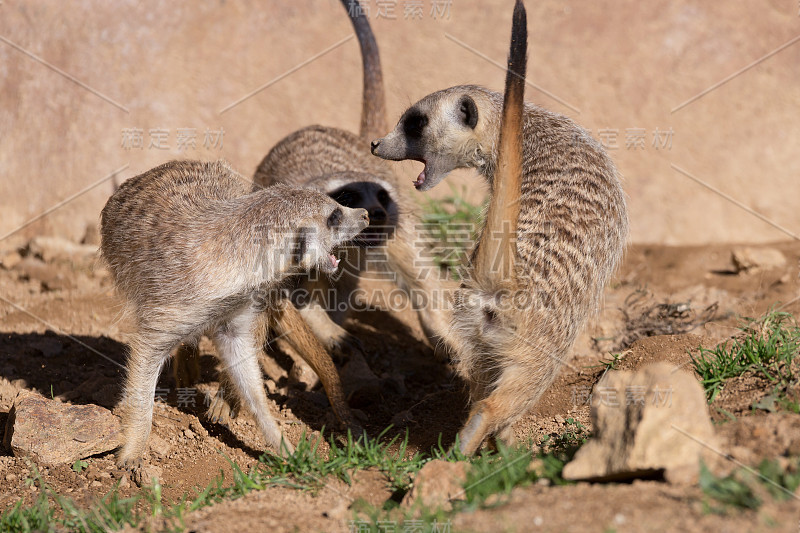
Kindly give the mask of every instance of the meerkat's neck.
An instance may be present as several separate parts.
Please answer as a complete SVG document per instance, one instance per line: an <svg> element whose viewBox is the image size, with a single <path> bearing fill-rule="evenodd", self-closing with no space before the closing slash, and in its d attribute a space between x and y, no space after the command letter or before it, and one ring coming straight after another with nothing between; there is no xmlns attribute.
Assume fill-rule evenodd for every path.
<svg viewBox="0 0 800 533"><path fill-rule="evenodd" d="M493 185L494 177L497 166L503 99L503 94L497 92L484 90L476 95L479 100L479 108L482 112L484 119L475 131L478 142L472 160L474 167L487 181L490 187Z"/></svg>

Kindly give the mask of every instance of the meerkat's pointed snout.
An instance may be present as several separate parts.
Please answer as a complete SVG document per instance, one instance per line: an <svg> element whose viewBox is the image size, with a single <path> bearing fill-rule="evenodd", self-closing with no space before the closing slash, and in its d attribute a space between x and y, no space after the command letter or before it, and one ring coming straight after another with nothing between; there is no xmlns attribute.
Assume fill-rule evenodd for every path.
<svg viewBox="0 0 800 533"><path fill-rule="evenodd" d="M352 224L348 224L347 232L348 234L353 233L347 238L349 239L354 237L364 229L369 226L370 222L369 212L363 208L354 208L349 210L351 213Z"/></svg>
<svg viewBox="0 0 800 533"><path fill-rule="evenodd" d="M371 147L371 153L376 156L376 151L380 145L382 139L375 139L373 140L372 140L370 145Z"/></svg>

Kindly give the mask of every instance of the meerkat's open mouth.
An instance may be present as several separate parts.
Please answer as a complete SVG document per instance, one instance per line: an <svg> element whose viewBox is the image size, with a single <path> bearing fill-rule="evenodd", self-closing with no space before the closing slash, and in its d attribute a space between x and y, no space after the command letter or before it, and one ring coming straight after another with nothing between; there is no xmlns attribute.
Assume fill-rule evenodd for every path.
<svg viewBox="0 0 800 533"><path fill-rule="evenodd" d="M421 159L415 159L425 165L424 168L417 178L417 179L412 182L416 189L420 189L420 188L425 182L426 178L427 164L425 160Z"/></svg>
<svg viewBox="0 0 800 533"><path fill-rule="evenodd" d="M341 260L336 257L333 253L330 253L325 256L321 257L317 266L317 269L322 272L327 274L331 274L335 273L338 269Z"/></svg>

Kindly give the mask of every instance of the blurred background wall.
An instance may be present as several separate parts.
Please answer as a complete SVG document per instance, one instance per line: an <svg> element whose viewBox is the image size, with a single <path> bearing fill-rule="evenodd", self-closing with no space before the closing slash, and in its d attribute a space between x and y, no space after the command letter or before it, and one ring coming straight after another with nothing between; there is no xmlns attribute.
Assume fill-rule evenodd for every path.
<svg viewBox="0 0 800 533"><path fill-rule="evenodd" d="M79 239L88 224L95 223L116 179L117 183L173 158L227 159L245 175L250 175L272 145L296 128L315 123L358 129L361 82L359 50L352 29L338 0L205 1L183 2L74 0L69 2L3 0L0 11L0 237L69 200L5 241L46 233ZM696 1L528 0L529 58L526 99L574 118L607 145L623 176L629 200L633 242L687 243L767 241L792 238L701 184L726 194L792 233L800 233L798 141L800 137L800 40L798 0ZM390 119L393 124L407 105L435 90L462 83L476 83L502 91L505 57L507 52L512 0L370 0L366 3L382 54ZM482 181L462 171L450 181L457 187L467 183L475 200L483 193ZM397 167L411 182L421 167L411 161ZM339 42L331 51L296 68ZM440 186L433 194L448 194L450 189Z"/></svg>

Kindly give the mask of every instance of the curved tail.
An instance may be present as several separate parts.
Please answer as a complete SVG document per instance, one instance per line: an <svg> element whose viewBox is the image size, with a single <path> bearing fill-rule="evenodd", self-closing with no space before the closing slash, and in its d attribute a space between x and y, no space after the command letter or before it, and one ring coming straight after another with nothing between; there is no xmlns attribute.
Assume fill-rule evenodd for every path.
<svg viewBox="0 0 800 533"><path fill-rule="evenodd" d="M358 0L341 0L350 18L360 45L363 68L363 94L360 136L368 141L385 135L387 131L385 98L378 46L368 20Z"/></svg>
<svg viewBox="0 0 800 533"><path fill-rule="evenodd" d="M484 289L495 290L514 284L515 270L517 221L519 216L522 179L522 157L523 147L522 132L524 113L524 95L527 54L527 35L526 12L521 0L517 0L514 10L499 142L498 159L492 185L492 194L480 243L474 265L474 273L476 280Z"/></svg>

